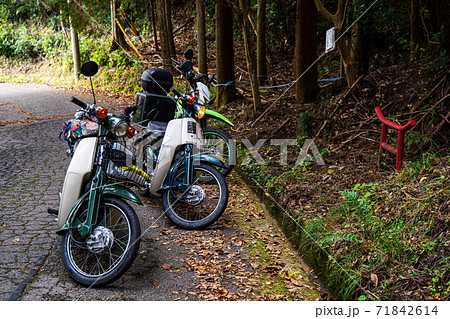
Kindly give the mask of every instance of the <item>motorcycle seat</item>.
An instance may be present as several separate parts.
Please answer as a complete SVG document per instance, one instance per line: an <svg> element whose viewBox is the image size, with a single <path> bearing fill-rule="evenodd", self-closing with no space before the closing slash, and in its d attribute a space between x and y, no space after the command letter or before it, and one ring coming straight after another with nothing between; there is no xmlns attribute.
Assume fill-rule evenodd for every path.
<svg viewBox="0 0 450 319"><path fill-rule="evenodd" d="M148 131L153 133L154 134L159 135L161 136L165 134L167 127L168 123L167 122L155 121L149 121L147 127Z"/></svg>

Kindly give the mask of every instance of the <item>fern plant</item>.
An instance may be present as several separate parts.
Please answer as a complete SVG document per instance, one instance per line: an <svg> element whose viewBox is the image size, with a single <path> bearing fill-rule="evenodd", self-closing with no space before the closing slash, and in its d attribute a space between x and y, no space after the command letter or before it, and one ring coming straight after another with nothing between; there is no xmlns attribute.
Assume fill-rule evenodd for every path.
<svg viewBox="0 0 450 319"><path fill-rule="evenodd" d="M347 206L351 212L352 211L353 211L360 214L357 216L361 217L362 216L366 218L372 214L372 203L368 201L366 197L360 197L358 193L355 191L344 190L339 193L346 199Z"/></svg>
<svg viewBox="0 0 450 319"><path fill-rule="evenodd" d="M339 234L334 234L326 236L318 242L322 244L333 242L333 243L338 241L341 240L349 241L357 243L361 242L360 241L358 237L356 235L348 233L337 233Z"/></svg>

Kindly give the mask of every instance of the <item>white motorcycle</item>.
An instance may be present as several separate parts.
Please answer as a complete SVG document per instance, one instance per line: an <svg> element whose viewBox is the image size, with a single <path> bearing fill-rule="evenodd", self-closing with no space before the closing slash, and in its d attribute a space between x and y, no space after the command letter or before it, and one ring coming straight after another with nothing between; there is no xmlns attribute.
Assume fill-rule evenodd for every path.
<svg viewBox="0 0 450 319"><path fill-rule="evenodd" d="M144 72L141 81L143 87L148 93L138 93L137 97L136 110L140 115L141 124L145 124L139 132L133 144L135 148L135 155L138 167L142 168L149 176L150 183L141 188L141 194L162 197L162 204L164 211L169 219L178 226L185 229L202 229L212 224L222 215L226 208L228 199L228 188L224 177L214 166L224 168L225 164L213 156L201 152L204 148L203 132L197 120L205 115L196 107L195 100L192 96L181 94L172 88L173 80L171 73L161 69L149 69ZM166 96L165 92L170 90L175 94L178 101ZM177 107L181 112L181 118L174 119L174 114Z"/></svg>
<svg viewBox="0 0 450 319"><path fill-rule="evenodd" d="M59 210L48 209L49 213L58 215L58 234L63 236L61 251L63 264L68 274L75 280L83 285L94 287L104 286L118 279L133 263L140 245L140 224L136 213L126 200L142 205L142 202L136 194L124 186L125 182L142 181L142 177L138 171L126 166L126 157L117 140L133 136L134 130L125 119L108 113L106 108L96 106L94 97L94 104L90 105L72 97L71 101L82 108L75 115L74 119L64 124L61 137L69 143L70 148L68 153L72 158L67 170L60 197ZM90 77L97 73L98 66L95 62L89 61L84 63L81 69L82 74Z"/></svg>

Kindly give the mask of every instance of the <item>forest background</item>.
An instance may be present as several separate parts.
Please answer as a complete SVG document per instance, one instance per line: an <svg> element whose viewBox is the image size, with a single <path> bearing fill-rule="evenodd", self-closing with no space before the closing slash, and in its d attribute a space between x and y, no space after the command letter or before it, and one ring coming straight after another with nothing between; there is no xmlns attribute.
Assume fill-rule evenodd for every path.
<svg viewBox="0 0 450 319"><path fill-rule="evenodd" d="M33 0L0 0L0 81L19 82L35 82L66 87L88 87L88 82L79 76L80 63L90 59L100 64L100 72L94 79L96 89L125 95L131 99L140 88L140 76L147 67L162 67L176 74L172 62L183 61L183 52L188 48L194 49L198 72L215 75L218 85L212 88L212 93L218 96L216 108L236 124L229 132L237 141L247 138L255 144L259 138L296 139L298 143L288 148L288 165L280 164L279 145L265 144L258 150L268 165L253 163L236 167L266 200L294 245L315 270L327 289L323 297L331 299L446 300L450 299L449 134L450 109L449 104L450 0L280 0L196 0ZM378 105L388 119L402 125L413 119L418 124L406 134L406 161L401 171L395 172L395 157L384 153L380 167L378 163L381 124L373 111ZM325 161L325 167L309 161L293 165L306 139L313 139ZM335 27L336 48L325 53L325 33ZM241 146L238 157L245 158L249 152ZM391 134L390 144L396 144L395 134ZM180 80L175 83L182 89L184 83Z"/></svg>

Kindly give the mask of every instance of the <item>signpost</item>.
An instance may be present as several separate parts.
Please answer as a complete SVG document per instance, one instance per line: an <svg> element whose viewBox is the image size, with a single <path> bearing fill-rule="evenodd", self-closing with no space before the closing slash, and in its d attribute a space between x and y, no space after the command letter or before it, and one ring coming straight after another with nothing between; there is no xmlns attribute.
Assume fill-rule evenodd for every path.
<svg viewBox="0 0 450 319"><path fill-rule="evenodd" d="M332 28L327 30L326 35L325 52L328 52L333 50L336 48L335 41L335 29L333 26Z"/></svg>

